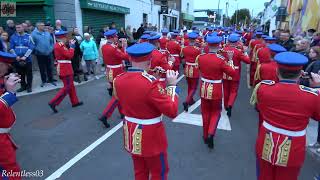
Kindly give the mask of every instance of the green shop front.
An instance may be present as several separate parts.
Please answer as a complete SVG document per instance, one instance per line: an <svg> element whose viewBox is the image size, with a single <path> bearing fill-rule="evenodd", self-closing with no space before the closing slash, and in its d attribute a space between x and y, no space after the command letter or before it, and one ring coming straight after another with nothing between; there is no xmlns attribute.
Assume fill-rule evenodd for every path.
<svg viewBox="0 0 320 180"><path fill-rule="evenodd" d="M55 21L54 16L53 1L55 0L4 0L1 2L14 2L16 3L16 7L15 12L16 10L16 15L11 17L7 17L1 16L0 19L0 26L5 26L8 19L12 19L16 22L24 22L25 20L29 20L34 24L39 21L41 21L45 22L49 21L52 23Z"/></svg>
<svg viewBox="0 0 320 180"><path fill-rule="evenodd" d="M104 26L109 26L113 21L119 31L120 27L125 27L125 15L130 13L130 9L125 7L110 4L104 3L88 0L80 0L80 4L82 9L82 22L84 29L85 30L88 26L92 28L94 37L97 37L98 34L100 29L103 29Z"/></svg>

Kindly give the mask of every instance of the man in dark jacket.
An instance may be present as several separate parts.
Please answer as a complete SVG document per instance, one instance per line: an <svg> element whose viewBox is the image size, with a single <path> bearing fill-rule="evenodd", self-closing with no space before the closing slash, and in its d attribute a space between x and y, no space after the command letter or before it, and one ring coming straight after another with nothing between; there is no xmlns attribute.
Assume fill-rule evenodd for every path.
<svg viewBox="0 0 320 180"><path fill-rule="evenodd" d="M143 24L140 24L142 25L138 28L137 32L138 40L140 38L145 30Z"/></svg>
<svg viewBox="0 0 320 180"><path fill-rule="evenodd" d="M279 44L286 48L289 51L293 48L294 44L289 31L284 31L280 33L280 41L277 43Z"/></svg>
<svg viewBox="0 0 320 180"><path fill-rule="evenodd" d="M9 19L8 21L7 19L6 25L7 23L7 28L6 26L5 30L8 34L9 35L9 39L10 41L10 37L14 34L15 34L16 30L15 28L15 24L14 21Z"/></svg>

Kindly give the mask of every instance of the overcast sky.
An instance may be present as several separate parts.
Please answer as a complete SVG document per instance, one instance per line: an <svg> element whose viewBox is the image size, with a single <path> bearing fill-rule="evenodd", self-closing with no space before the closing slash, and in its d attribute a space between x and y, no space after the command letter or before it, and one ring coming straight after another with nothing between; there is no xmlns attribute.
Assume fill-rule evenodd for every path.
<svg viewBox="0 0 320 180"><path fill-rule="evenodd" d="M229 6L228 15L231 17L236 9L237 9L237 3L239 9L246 8L250 10L251 13L253 9L253 12L254 16L255 16L264 9L264 4L265 2L269 2L271 0L220 0L220 5L220 9L223 9L223 13L225 14L226 8L226 2L229 2ZM194 9L218 9L218 2L219 0L194 0Z"/></svg>

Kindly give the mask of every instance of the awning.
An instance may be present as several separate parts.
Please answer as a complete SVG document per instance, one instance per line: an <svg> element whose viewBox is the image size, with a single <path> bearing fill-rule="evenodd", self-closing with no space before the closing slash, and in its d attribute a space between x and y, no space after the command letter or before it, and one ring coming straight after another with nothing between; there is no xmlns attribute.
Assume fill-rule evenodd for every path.
<svg viewBox="0 0 320 180"><path fill-rule="evenodd" d="M16 2L18 6L19 5L53 5L53 0L16 0L12 2ZM9 2L13 0L8 0Z"/></svg>
<svg viewBox="0 0 320 180"><path fill-rule="evenodd" d="M116 5L109 4L95 1L89 0L80 0L80 4L81 8L83 8L99 10L111 12L125 14L129 14L130 12L130 8L125 7Z"/></svg>

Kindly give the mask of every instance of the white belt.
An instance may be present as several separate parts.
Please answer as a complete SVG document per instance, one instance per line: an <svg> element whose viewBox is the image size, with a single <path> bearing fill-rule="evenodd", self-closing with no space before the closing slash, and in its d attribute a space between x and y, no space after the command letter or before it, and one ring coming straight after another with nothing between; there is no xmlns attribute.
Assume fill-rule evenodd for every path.
<svg viewBox="0 0 320 180"><path fill-rule="evenodd" d="M194 63L186 62L187 65L196 66L197 64L198 63Z"/></svg>
<svg viewBox="0 0 320 180"><path fill-rule="evenodd" d="M160 78L159 81L166 81L166 78Z"/></svg>
<svg viewBox="0 0 320 180"><path fill-rule="evenodd" d="M274 126L270 124L265 121L264 120L263 125L264 127L269 130L283 135L294 137L298 137L305 136L306 134L306 129L299 131L292 131L279 128L275 127Z"/></svg>
<svg viewBox="0 0 320 180"><path fill-rule="evenodd" d="M139 119L131 117L129 117L125 116L125 120L130 121L128 122L144 125L151 125L159 123L162 121L162 117L161 116L159 117L154 118L150 119Z"/></svg>
<svg viewBox="0 0 320 180"><path fill-rule="evenodd" d="M222 83L222 82L221 78L220 80L210 80L202 77L201 80L208 83L213 83L214 84L218 83Z"/></svg>
<svg viewBox="0 0 320 180"><path fill-rule="evenodd" d="M71 61L69 60L58 60L58 63L70 63L71 65Z"/></svg>
<svg viewBox="0 0 320 180"><path fill-rule="evenodd" d="M239 69L239 66L234 66L234 69Z"/></svg>
<svg viewBox="0 0 320 180"><path fill-rule="evenodd" d="M177 57L181 57L180 56L179 54L171 54L171 56Z"/></svg>
<svg viewBox="0 0 320 180"><path fill-rule="evenodd" d="M108 68L119 68L123 66L123 64L120 64L116 65L107 65Z"/></svg>
<svg viewBox="0 0 320 180"><path fill-rule="evenodd" d="M10 133L8 132L12 129L10 128L0 128L0 134L3 134Z"/></svg>

